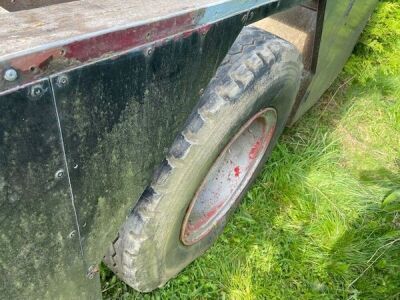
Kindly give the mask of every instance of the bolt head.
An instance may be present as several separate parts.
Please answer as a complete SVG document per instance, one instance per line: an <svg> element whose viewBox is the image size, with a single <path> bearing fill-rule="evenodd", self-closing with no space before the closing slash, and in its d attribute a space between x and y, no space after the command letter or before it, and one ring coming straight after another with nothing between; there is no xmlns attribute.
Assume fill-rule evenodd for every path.
<svg viewBox="0 0 400 300"><path fill-rule="evenodd" d="M16 70L12 68L8 69L7 69L4 74L4 79L7 81L14 81L18 78L18 74Z"/></svg>

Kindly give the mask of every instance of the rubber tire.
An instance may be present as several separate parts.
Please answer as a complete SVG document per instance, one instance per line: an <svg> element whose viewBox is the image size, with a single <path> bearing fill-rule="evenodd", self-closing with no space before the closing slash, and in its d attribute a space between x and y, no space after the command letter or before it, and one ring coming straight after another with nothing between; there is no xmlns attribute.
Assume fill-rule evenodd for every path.
<svg viewBox="0 0 400 300"><path fill-rule="evenodd" d="M192 246L184 246L180 240L181 225L187 209L195 193L214 161L225 146L247 120L262 109L268 107L273 107L277 113L277 126L264 158L257 169L261 168L283 130L292 107L299 85L302 68L301 56L293 45L277 37L258 28L246 27L240 34L213 78L187 122L183 131L178 136L170 149L169 154L158 170L151 185L144 193L123 226L104 259L105 263L125 282L138 291L147 292L162 286L211 246L224 227L228 216L234 209L232 208L221 223L217 225L214 231ZM244 195L251 183L250 181L240 198Z"/></svg>

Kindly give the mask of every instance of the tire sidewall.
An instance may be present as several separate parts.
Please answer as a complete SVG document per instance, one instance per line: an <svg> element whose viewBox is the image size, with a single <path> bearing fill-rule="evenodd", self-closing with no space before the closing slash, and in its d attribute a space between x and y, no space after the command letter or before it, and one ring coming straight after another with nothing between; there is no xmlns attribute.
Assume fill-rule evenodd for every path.
<svg viewBox="0 0 400 300"><path fill-rule="evenodd" d="M176 164L174 174L165 185L178 186L170 190L166 189L163 195L157 210L164 212L152 223L153 240L159 254L158 269L156 276L159 280L158 285L162 285L210 247L223 230L228 219L246 193L249 187L262 168L283 130L291 110L298 86L298 65L287 63L286 65L275 65L268 76L259 75L254 84L249 86L237 102L225 102L212 117L206 118L199 143L191 146L196 149L190 149L183 165ZM273 136L265 154L252 178L233 206L225 216L208 235L193 245L187 246L180 241L181 226L186 213L196 191L203 181L213 163L227 143L233 138L238 131L250 118L261 110L268 107L274 108L277 113L277 123ZM261 89L265 91L261 96L257 93Z"/></svg>

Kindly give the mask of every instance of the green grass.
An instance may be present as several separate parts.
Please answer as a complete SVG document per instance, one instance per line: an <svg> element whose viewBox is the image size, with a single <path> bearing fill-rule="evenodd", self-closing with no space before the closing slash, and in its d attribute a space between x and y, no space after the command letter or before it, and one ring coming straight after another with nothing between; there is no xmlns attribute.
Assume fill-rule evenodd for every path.
<svg viewBox="0 0 400 300"><path fill-rule="evenodd" d="M400 4L396 1L385 1L380 3L377 11L369 24L344 71L316 107L292 128L287 130L259 178L246 197L219 240L212 248L161 289L149 294L139 294L125 285L103 267L101 272L103 292L105 299L355 299L400 299L400 215L396 196L400 187ZM381 204L385 198L396 204L390 210ZM356 66L361 63L365 71L360 73L361 68Z"/></svg>

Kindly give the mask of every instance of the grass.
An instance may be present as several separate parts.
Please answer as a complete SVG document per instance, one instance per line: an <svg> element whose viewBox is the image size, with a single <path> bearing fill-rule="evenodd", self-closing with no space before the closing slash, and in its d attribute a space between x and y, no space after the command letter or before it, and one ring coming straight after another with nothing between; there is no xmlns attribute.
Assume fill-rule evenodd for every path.
<svg viewBox="0 0 400 300"><path fill-rule="evenodd" d="M177 278L170 281L164 288L148 294L139 294L128 287L103 267L101 274L104 299L400 299L400 215L399 211L400 177L400 58L400 4L396 1L385 1L380 3L377 11L369 24L344 71L323 97L320 103L292 128L287 130L259 178L246 197L219 240L208 252L185 269ZM394 204L390 209L381 202Z"/></svg>

